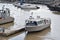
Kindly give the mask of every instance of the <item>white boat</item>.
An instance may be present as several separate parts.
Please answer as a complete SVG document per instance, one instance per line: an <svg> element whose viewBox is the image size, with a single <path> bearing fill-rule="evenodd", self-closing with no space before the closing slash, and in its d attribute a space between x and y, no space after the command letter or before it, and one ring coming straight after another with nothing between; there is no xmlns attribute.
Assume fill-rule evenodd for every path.
<svg viewBox="0 0 60 40"><path fill-rule="evenodd" d="M35 5L31 4L26 4L20 5L20 3L16 3L15 5L14 3L15 7L16 7L24 9L39 9L39 7Z"/></svg>
<svg viewBox="0 0 60 40"><path fill-rule="evenodd" d="M39 7L35 5L29 4L27 5L21 5L21 8L24 9L39 9Z"/></svg>
<svg viewBox="0 0 60 40"><path fill-rule="evenodd" d="M4 4L2 8L0 11L0 24L4 24L7 23L15 21L14 20L14 18L12 17L10 17L10 12L9 8L4 8Z"/></svg>
<svg viewBox="0 0 60 40"><path fill-rule="evenodd" d="M50 27L51 23L51 22L50 18L40 18L38 15L37 18L33 18L31 15L30 18L25 21L26 25L25 26L25 30L29 32L40 31L48 27Z"/></svg>

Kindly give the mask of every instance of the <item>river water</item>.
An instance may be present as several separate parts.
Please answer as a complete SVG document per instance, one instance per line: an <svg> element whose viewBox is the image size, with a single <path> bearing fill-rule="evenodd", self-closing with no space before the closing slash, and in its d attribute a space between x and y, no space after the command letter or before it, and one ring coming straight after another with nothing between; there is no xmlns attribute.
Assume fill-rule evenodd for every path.
<svg viewBox="0 0 60 40"><path fill-rule="evenodd" d="M41 8L39 9L34 9L36 10L32 9L33 10L29 9L22 9L15 7L11 4L6 4L8 3L3 4L5 3L0 3L0 10L4 4L5 6L5 8L9 8L11 13L10 12L11 15L10 16L15 18L14 22L13 23L3 24L5 25L0 25L0 26L8 28L11 27L19 26L22 27L26 24L24 23L25 19L27 19L31 14L32 11L33 13L33 17L36 17L37 15L43 18L51 18L51 24L50 28L48 28L39 32L31 33L27 33L27 35L25 31L22 31L13 35L6 37L4 37L0 36L0 40L60 40L60 20L59 22L60 18L60 12L56 12L50 11L48 7L44 5L37 5Z"/></svg>

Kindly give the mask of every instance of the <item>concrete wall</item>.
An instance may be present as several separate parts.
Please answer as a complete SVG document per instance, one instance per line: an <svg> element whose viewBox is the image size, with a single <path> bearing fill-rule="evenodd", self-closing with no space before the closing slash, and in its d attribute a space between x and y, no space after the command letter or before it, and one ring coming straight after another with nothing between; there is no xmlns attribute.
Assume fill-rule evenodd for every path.
<svg viewBox="0 0 60 40"><path fill-rule="evenodd" d="M60 2L60 0L24 0L24 2L29 3L40 3L47 4L56 2ZM21 1L19 0L0 0L1 1L7 1L12 2Z"/></svg>
<svg viewBox="0 0 60 40"><path fill-rule="evenodd" d="M55 1L53 0L24 0L25 2L30 3L47 3Z"/></svg>

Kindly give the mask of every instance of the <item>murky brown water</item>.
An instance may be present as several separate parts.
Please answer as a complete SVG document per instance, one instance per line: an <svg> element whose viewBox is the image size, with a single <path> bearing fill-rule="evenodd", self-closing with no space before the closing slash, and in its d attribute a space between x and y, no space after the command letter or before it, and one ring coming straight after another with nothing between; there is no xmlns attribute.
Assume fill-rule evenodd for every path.
<svg viewBox="0 0 60 40"><path fill-rule="evenodd" d="M1 37L0 35L0 40L60 40L60 12L53 12L48 9L45 5L37 5L40 6L40 9L36 10L26 10L25 8L25 10L18 8L15 7L11 4L4 4L0 3L0 7L1 9L2 5L7 5L4 7L6 7L10 8L11 12L11 16L15 18L14 23L4 24L6 25L0 25L0 26L8 28L11 27L18 26L22 26L20 27L24 26L25 22L24 24L24 20L30 16L32 11L34 13L33 17L37 17L35 16L40 15L42 17L51 18L51 24L50 28L48 28L44 30L39 32L31 33L26 34L25 31L12 35L8 37Z"/></svg>

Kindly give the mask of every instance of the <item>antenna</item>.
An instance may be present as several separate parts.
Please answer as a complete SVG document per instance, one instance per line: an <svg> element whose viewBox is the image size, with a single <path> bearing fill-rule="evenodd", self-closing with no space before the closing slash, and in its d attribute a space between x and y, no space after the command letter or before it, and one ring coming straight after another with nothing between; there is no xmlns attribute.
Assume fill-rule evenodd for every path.
<svg viewBox="0 0 60 40"><path fill-rule="evenodd" d="M31 16L33 16L33 12L32 11Z"/></svg>
<svg viewBox="0 0 60 40"><path fill-rule="evenodd" d="M30 18L28 19L35 19L33 17L33 13L32 11Z"/></svg>

